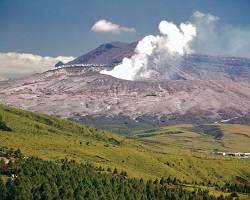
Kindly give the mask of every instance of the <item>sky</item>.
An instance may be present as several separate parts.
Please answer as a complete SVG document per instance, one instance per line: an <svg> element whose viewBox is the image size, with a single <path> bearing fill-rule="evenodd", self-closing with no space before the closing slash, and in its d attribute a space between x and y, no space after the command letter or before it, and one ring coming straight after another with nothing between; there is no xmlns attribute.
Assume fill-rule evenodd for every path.
<svg viewBox="0 0 250 200"><path fill-rule="evenodd" d="M198 10L204 13L209 13L220 17L220 23L235 25L240 25L249 24L250 18L250 0L194 0L176 0L172 1L164 0L75 0L13 0L0 0L0 52L21 52L37 54L43 56L56 56L60 55L77 56L88 51L105 42L118 40L127 42L137 40L150 33L155 33L159 22L164 19L178 23L188 20L194 11ZM124 26L135 28L137 32L123 33L119 34L97 33L91 31L91 26L100 19L105 19Z"/></svg>
<svg viewBox="0 0 250 200"><path fill-rule="evenodd" d="M195 11L199 11L203 13L209 13L220 18L219 24L238 27L250 26L250 0L154 0L72 0L0 0L0 62L2 56L5 60L12 57L6 54L15 52L19 54L15 55L15 58L21 55L25 58L34 55L43 57L47 56L49 61L59 60L57 56L67 56L65 61L71 58L76 57L85 53L101 44L112 41L116 41L131 42L139 40L149 34L156 34L158 31L158 25L161 20L167 20L176 24L189 20ZM3 67L0 63L0 75Z"/></svg>

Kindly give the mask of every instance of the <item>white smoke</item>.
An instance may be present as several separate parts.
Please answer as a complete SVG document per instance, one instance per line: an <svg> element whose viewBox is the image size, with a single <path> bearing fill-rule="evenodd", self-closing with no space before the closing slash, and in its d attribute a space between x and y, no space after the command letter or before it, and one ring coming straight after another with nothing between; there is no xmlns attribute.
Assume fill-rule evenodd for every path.
<svg viewBox="0 0 250 200"><path fill-rule="evenodd" d="M250 57L250 27L245 26L245 27L240 26L224 25L219 24L219 17L215 16L211 14L205 14L199 11L195 11L192 17L192 21L195 25L197 30L197 37L193 42L192 47L195 51L203 54L214 55L216 56L221 55L225 56L246 57Z"/></svg>
<svg viewBox="0 0 250 200"><path fill-rule="evenodd" d="M113 70L109 71L105 70L101 71L101 73L113 76L117 78L128 80L133 80L154 78L159 77L170 78L178 69L184 54L192 52L189 46L191 41L196 35L196 28L190 23L182 23L179 27L171 22L161 21L159 27L160 35L152 36L154 35L149 35L143 38L136 46L134 55L130 58L124 58L121 64L117 65Z"/></svg>
<svg viewBox="0 0 250 200"><path fill-rule="evenodd" d="M191 17L191 23L182 23L179 27L170 22L164 21L160 22L159 26L160 34L155 36L151 35L146 36L140 41L139 41L134 54L131 58L124 58L121 64L117 65L112 71L103 70L101 73L128 80L149 79L161 78L168 79L174 78L176 72L180 71L183 59L183 55L194 52L205 54L218 56L219 55L225 56L250 57L250 27L237 27L226 25L219 25L219 17L209 14L205 14L196 10Z"/></svg>

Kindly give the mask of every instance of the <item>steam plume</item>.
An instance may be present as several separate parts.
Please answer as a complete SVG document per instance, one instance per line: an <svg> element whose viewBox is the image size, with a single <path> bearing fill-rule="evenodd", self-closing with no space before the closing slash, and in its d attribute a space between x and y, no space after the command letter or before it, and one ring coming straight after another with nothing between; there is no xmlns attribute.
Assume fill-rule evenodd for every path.
<svg viewBox="0 0 250 200"><path fill-rule="evenodd" d="M101 71L102 74L106 74L111 75L115 77L128 80L145 79L153 78L161 76L164 76L164 78L170 78L178 68L181 62L183 55L191 52L189 45L192 40L196 35L196 28L190 23L182 23L179 27L174 24L170 22L164 21L160 21L159 27L160 35L152 36L154 35L149 35L145 37L140 41L138 43L135 50L135 54L130 58L124 58L121 64L117 65L113 70L109 71L105 70Z"/></svg>
<svg viewBox="0 0 250 200"><path fill-rule="evenodd" d="M159 27L160 34L155 36L151 35L144 37L137 45L134 55L130 58L124 58L121 64L120 64L110 71L104 70L100 73L111 75L115 77L128 80L149 79L161 78L166 79L170 79L180 70L184 54L195 52L216 56L220 55L225 56L250 57L250 27L237 27L226 25L218 25L219 17L209 14L205 14L199 11L193 13L191 19L191 23L182 23L179 27L170 22L164 21L160 22Z"/></svg>
<svg viewBox="0 0 250 200"><path fill-rule="evenodd" d="M192 17L192 21L195 25L197 30L197 38L193 41L192 48L197 52L204 54L213 55L217 56L220 55L225 56L246 57L250 57L250 26L243 26L221 25L219 22L219 17L215 16L211 14L205 14L199 11L195 11Z"/></svg>

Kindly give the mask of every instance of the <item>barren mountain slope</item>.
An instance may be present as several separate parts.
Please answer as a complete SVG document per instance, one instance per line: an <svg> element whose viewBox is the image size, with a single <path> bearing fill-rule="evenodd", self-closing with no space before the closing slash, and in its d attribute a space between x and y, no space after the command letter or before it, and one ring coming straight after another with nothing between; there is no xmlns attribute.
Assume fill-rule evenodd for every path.
<svg viewBox="0 0 250 200"><path fill-rule="evenodd" d="M23 79L3 81L0 82L0 103L11 105L33 111L37 111L49 114L57 115L78 120L104 128L115 128L119 129L144 126L149 127L167 124L182 123L190 123L213 122L231 119L244 119L250 111L250 60L243 58L217 57L202 55L186 55L182 64L173 76L168 80L140 81L128 81L119 79L109 76L100 74L99 71L103 69L112 69L113 64L120 61L125 56L131 56L134 48L136 44L112 43L103 45L71 62L74 67L67 67L33 75ZM94 66L76 67L75 64L91 64L91 61ZM96 67L101 64L106 67Z"/></svg>
<svg viewBox="0 0 250 200"><path fill-rule="evenodd" d="M112 66L117 64L121 62L124 57L131 57L137 44L137 42L131 43L113 42L111 43L103 44L98 47L95 49L73 60L66 64L84 64L82 63L89 64L103 64L107 66Z"/></svg>
<svg viewBox="0 0 250 200"><path fill-rule="evenodd" d="M141 117L152 117L152 120L159 120L159 123L167 123L176 122L180 119L183 122L194 122L199 119L208 120L218 120L243 115L250 112L250 85L241 82L237 83L230 80L170 80L162 82L127 81L100 74L92 68L88 69L82 67L74 68L64 68L46 72L41 74L37 74L28 78L5 82L0 83L0 102L6 104L34 111L61 116L67 118L74 118L80 120L85 120L86 116L127 116L138 121L145 120Z"/></svg>

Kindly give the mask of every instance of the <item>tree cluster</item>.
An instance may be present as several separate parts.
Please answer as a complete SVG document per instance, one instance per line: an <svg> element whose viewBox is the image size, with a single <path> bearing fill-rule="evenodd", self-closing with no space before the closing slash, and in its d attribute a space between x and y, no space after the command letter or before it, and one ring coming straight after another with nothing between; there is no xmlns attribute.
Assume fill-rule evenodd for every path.
<svg viewBox="0 0 250 200"><path fill-rule="evenodd" d="M243 184L227 183L225 184L223 189L228 191L231 192L247 193L250 194L250 185L244 184Z"/></svg>
<svg viewBox="0 0 250 200"><path fill-rule="evenodd" d="M184 190L179 186L175 185L169 186L172 182L176 182L176 179L160 179L144 181L143 179L127 178L127 173L123 171L119 173L120 172L116 169L108 173L104 171L89 165L79 164L73 161L63 160L59 162L46 161L36 158L31 158L24 160L19 158L15 163L15 165L8 165L8 174L11 174L10 178L5 182L0 178L0 200L57 200L61 199L92 200L130 200L140 200L160 200L166 199L177 200L181 199L186 200L217 200L232 199L232 197L216 197L209 195L208 191L198 190L192 192Z"/></svg>

